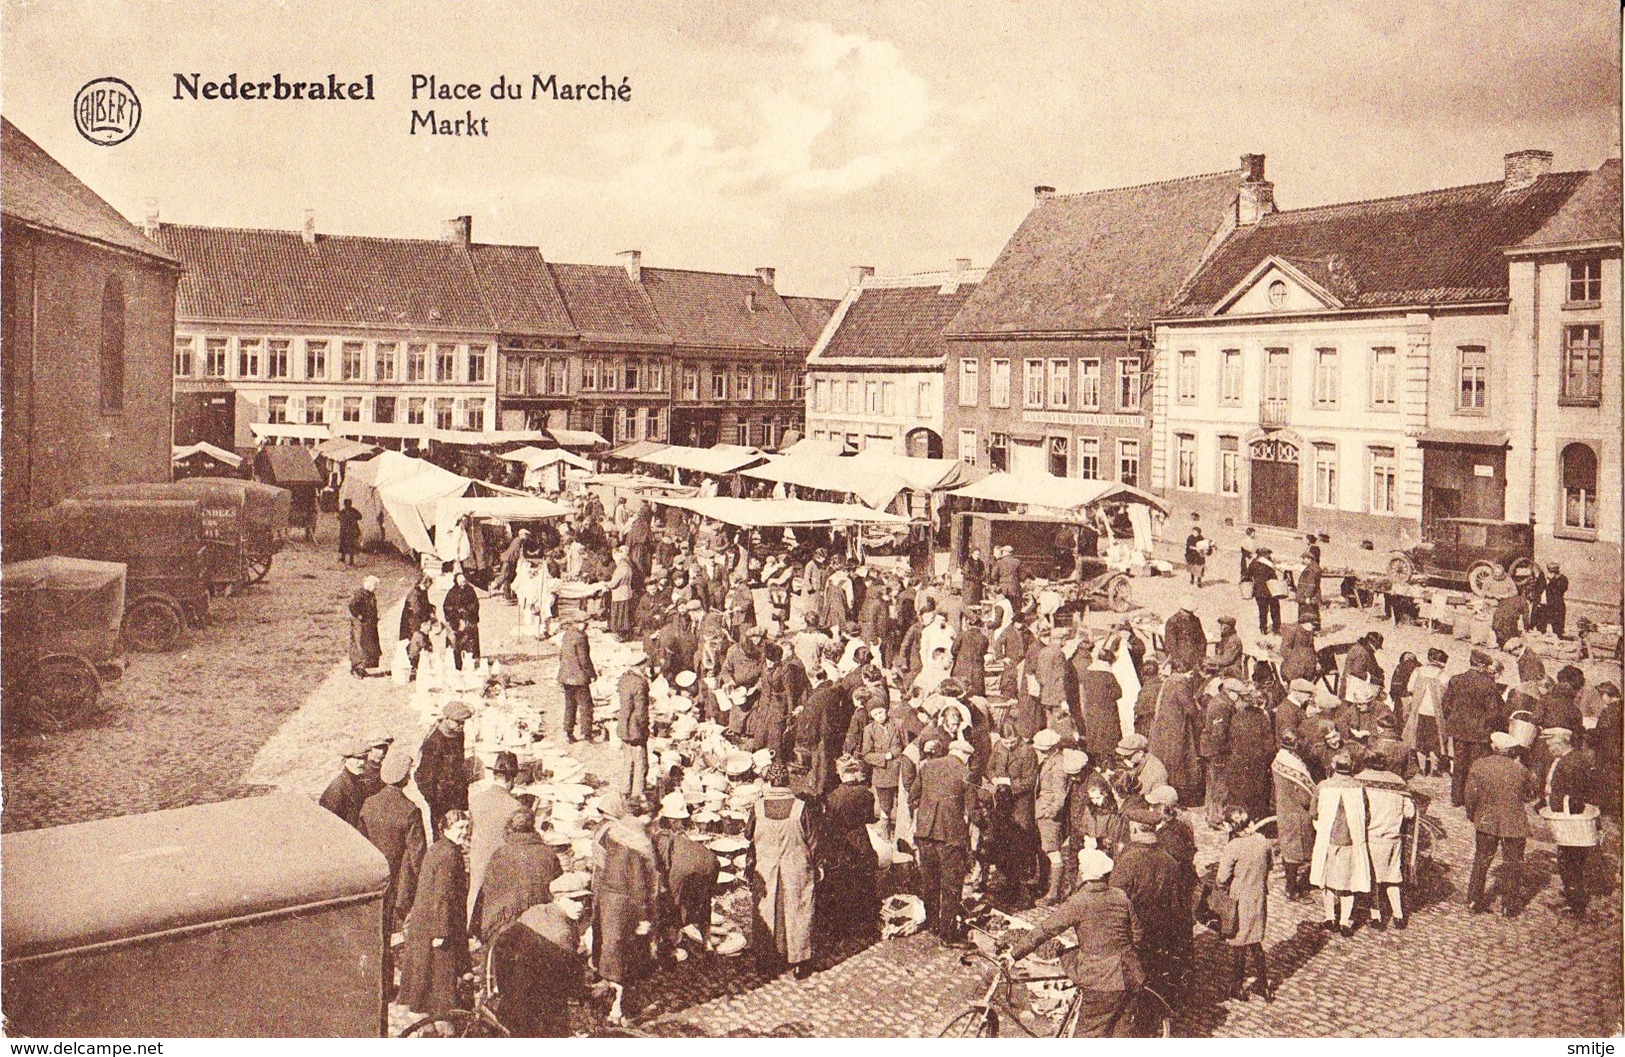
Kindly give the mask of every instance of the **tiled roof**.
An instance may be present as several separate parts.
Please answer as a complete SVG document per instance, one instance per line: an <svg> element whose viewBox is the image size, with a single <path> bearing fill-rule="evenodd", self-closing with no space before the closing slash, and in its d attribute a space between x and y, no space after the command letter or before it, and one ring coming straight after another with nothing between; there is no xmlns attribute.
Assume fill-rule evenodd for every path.
<svg viewBox="0 0 1625 1057"><path fill-rule="evenodd" d="M536 247L476 244L467 248L484 302L501 332L559 336L576 334L576 330L546 262Z"/></svg>
<svg viewBox="0 0 1625 1057"><path fill-rule="evenodd" d="M976 269L962 282L952 273L934 273L905 280L868 280L849 296L833 332L817 350L811 361L869 359L941 359L945 354L944 331L976 289L985 272Z"/></svg>
<svg viewBox="0 0 1625 1057"><path fill-rule="evenodd" d="M1517 245L1522 249L1536 249L1567 245L1601 242L1621 243L1621 159L1607 159L1597 170L1591 173L1562 207L1540 229Z"/></svg>
<svg viewBox="0 0 1625 1057"><path fill-rule="evenodd" d="M187 267L180 284L177 313L186 318L421 327L427 329L493 331L495 324L480 295L466 248L453 242L321 235L308 244L300 232L203 227L163 224L157 240Z"/></svg>
<svg viewBox="0 0 1625 1057"><path fill-rule="evenodd" d="M5 216L37 227L54 230L172 262L174 260L119 213L9 121L0 116L0 210Z"/></svg>
<svg viewBox="0 0 1625 1057"><path fill-rule="evenodd" d="M552 263L549 267L575 326L585 340L645 343L670 343L646 297L630 281L625 270L619 266Z"/></svg>
<svg viewBox="0 0 1625 1057"><path fill-rule="evenodd" d="M782 296L782 299L800 326L809 343L816 343L839 303L840 299L792 296Z"/></svg>
<svg viewBox="0 0 1625 1057"><path fill-rule="evenodd" d="M813 344L777 293L754 275L643 267L640 284L653 305L661 325L676 343L687 346L806 350Z"/></svg>
<svg viewBox="0 0 1625 1057"><path fill-rule="evenodd" d="M1279 212L1231 233L1194 278L1167 315L1185 317L1206 315L1268 255L1287 259L1319 282L1336 273L1330 287L1347 308L1505 299L1507 295L1507 267L1500 251L1539 230L1560 208L1587 174L1545 174L1527 189L1506 193L1502 181L1383 199Z"/></svg>
<svg viewBox="0 0 1625 1057"><path fill-rule="evenodd" d="M1018 228L948 331L951 335L1076 331L1121 327L1131 320L1143 324L1159 314L1197 267L1214 236L1231 218L1244 173L1239 170L1052 198L1037 204Z"/></svg>

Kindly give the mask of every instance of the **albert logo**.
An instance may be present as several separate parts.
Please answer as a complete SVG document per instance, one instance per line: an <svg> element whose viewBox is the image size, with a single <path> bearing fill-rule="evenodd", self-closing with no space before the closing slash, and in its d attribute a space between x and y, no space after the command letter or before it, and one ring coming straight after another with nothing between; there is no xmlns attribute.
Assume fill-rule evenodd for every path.
<svg viewBox="0 0 1625 1057"><path fill-rule="evenodd" d="M75 126L83 137L97 145L112 146L123 142L131 137L139 125L141 117L141 103L132 87L120 78L105 77L90 81L78 91L73 104Z"/></svg>

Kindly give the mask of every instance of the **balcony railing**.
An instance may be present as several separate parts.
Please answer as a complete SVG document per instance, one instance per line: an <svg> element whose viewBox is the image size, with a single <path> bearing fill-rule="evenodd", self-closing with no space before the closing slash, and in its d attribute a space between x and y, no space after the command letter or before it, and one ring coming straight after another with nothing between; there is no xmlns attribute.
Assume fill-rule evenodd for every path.
<svg viewBox="0 0 1625 1057"><path fill-rule="evenodd" d="M1264 398L1260 400L1259 415L1259 422L1262 427L1270 428L1283 427L1289 424L1290 414L1290 400L1282 398Z"/></svg>

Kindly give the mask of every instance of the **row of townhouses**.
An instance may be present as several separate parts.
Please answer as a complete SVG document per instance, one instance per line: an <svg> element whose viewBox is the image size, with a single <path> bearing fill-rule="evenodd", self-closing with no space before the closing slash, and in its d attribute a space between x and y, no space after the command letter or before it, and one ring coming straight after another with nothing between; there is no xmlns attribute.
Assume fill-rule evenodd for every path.
<svg viewBox="0 0 1625 1057"><path fill-rule="evenodd" d="M182 264L173 352L177 444L205 440L228 448L253 445L253 427L322 424L347 435L383 439L424 436L427 429L485 431L551 428L590 431L613 443L643 440L708 445L723 442L774 447L787 431L802 429L804 361L836 302L780 295L771 267L741 274L644 267L639 251L624 252L616 266L548 262L537 247L477 243L467 215L447 222L441 239L370 238L319 234L310 215L301 231L233 229L161 223L154 214L145 222L145 235Z"/></svg>
<svg viewBox="0 0 1625 1057"><path fill-rule="evenodd" d="M1295 210L1279 210L1262 155L1244 155L1237 170L1068 196L1038 186L1033 208L990 267L894 278L858 273L808 360L808 434L917 455L941 453L992 469L1127 482L1163 495L1175 511L1392 547L1430 537L1439 518L1532 522L1540 560L1560 560L1605 598L1619 593L1621 417L1621 183L1617 158L1589 171L1553 172L1547 151L1510 153L1498 181L1391 198Z"/></svg>

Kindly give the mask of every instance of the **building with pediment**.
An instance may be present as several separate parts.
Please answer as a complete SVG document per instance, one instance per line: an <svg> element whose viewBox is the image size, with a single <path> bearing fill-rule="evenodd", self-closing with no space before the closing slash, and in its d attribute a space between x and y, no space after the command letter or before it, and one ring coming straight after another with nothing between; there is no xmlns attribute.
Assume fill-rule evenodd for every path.
<svg viewBox="0 0 1625 1057"><path fill-rule="evenodd" d="M1465 517L1524 522L1533 514L1527 339L1518 341L1505 251L1543 230L1587 178L1587 172L1552 173L1546 151L1510 153L1501 181L1369 201L1275 212L1230 233L1170 304L1157 325L1153 418L1152 483L1180 510L1295 531L1328 533L1346 542L1370 541L1379 549L1416 541L1440 518Z"/></svg>

